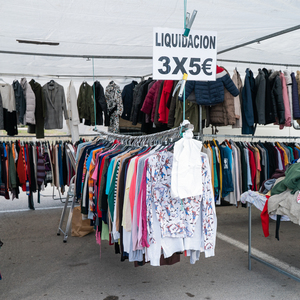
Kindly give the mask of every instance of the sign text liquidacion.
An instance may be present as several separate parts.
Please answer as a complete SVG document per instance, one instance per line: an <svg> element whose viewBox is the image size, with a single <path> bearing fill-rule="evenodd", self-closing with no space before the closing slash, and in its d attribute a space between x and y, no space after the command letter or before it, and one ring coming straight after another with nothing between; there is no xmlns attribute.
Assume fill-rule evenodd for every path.
<svg viewBox="0 0 300 300"><path fill-rule="evenodd" d="M187 38L182 36L181 34L171 33L173 34L167 33L161 33L160 36L157 32L155 40L156 46L161 47L177 48L175 47L184 48L215 49L216 43L216 36L199 35L195 34L195 35L190 34Z"/></svg>

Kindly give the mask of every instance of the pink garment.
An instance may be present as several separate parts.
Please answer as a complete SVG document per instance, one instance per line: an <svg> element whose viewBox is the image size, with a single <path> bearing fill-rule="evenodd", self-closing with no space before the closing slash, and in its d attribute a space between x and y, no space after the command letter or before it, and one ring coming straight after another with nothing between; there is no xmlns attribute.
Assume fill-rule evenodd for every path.
<svg viewBox="0 0 300 300"><path fill-rule="evenodd" d="M291 127L291 112L289 99L287 87L286 82L286 80L283 73L281 71L280 76L280 77L282 85L282 89L283 99L285 111L285 124L280 124L280 129L282 129L285 127L283 126Z"/></svg>
<svg viewBox="0 0 300 300"><path fill-rule="evenodd" d="M147 216L146 195L146 176L147 170L148 158L145 162L141 184L140 191L139 195L141 204L141 212L139 222L138 242L139 246L146 247L148 248L150 245L148 244L147 235Z"/></svg>

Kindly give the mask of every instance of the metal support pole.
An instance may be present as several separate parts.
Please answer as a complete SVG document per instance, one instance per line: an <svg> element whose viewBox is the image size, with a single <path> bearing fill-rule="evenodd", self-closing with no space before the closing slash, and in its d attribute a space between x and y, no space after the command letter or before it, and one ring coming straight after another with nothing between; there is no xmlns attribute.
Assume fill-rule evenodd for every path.
<svg viewBox="0 0 300 300"><path fill-rule="evenodd" d="M248 270L251 270L251 217L252 219L251 212L251 208L252 204L250 203L248 203Z"/></svg>

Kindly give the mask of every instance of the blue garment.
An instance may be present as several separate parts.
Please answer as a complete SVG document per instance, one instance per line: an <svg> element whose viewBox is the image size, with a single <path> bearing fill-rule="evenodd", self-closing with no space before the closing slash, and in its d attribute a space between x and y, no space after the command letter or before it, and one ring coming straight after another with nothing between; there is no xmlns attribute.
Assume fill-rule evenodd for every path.
<svg viewBox="0 0 300 300"><path fill-rule="evenodd" d="M205 105L209 106L211 105L215 105L224 101L224 86L234 97L239 95L239 91L231 79L227 72L224 70L217 74L215 81L187 81L185 87L185 98L187 99L194 89L195 93L196 101L198 105ZM182 97L177 99L180 99L178 100L182 101Z"/></svg>
<svg viewBox="0 0 300 300"><path fill-rule="evenodd" d="M219 148L221 154L222 172L222 197L226 197L229 193L234 191L234 189L232 177L232 150L226 145L220 145Z"/></svg>
<svg viewBox="0 0 300 300"><path fill-rule="evenodd" d="M253 91L255 88L255 79L254 79L252 71L248 68L247 67L243 90L242 91L242 121L243 119L242 126L242 134L254 134L255 129L254 128L254 121L253 100L255 100L256 99L252 99Z"/></svg>
<svg viewBox="0 0 300 300"><path fill-rule="evenodd" d="M59 183L60 187L63 187L64 185L63 174L62 157L62 151L61 146L62 148L61 142L58 146L58 158L59 174Z"/></svg>

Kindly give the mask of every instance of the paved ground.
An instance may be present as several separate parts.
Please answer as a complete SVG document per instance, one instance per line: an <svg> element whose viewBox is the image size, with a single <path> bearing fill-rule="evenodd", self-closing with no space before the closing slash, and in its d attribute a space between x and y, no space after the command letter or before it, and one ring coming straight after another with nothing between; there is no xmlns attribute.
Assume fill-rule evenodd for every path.
<svg viewBox="0 0 300 300"><path fill-rule="evenodd" d="M246 248L248 227L247 209L231 207L217 207L218 225L218 237L215 257L206 259L202 257L195 265L190 265L189 259L182 257L181 262L172 266L152 267L148 265L136 268L129 261L121 262L119 256L114 254L113 248L106 241L102 242L100 259L100 247L96 244L94 233L82 238L70 237L65 245L62 236L56 235L61 209L56 207L61 205L60 201L55 201L48 197L41 198L41 205L36 204L36 211L28 211L26 197L12 202L0 198L0 239L5 243L0 250L0 270L3 278L0 282L0 300L23 299L98 299L102 300L187 299L274 299L300 299L300 283L289 278L255 261L252 261L252 271L248 271L248 265ZM258 209L253 208L253 234L252 243L253 247L269 255L266 259L272 259L283 266L291 265L297 268L294 272L300 276L299 226L289 223L281 223L280 242L275 239L275 223L270 223L270 238L263 237ZM20 208L24 210L11 212ZM53 191L48 189L47 195Z"/></svg>

